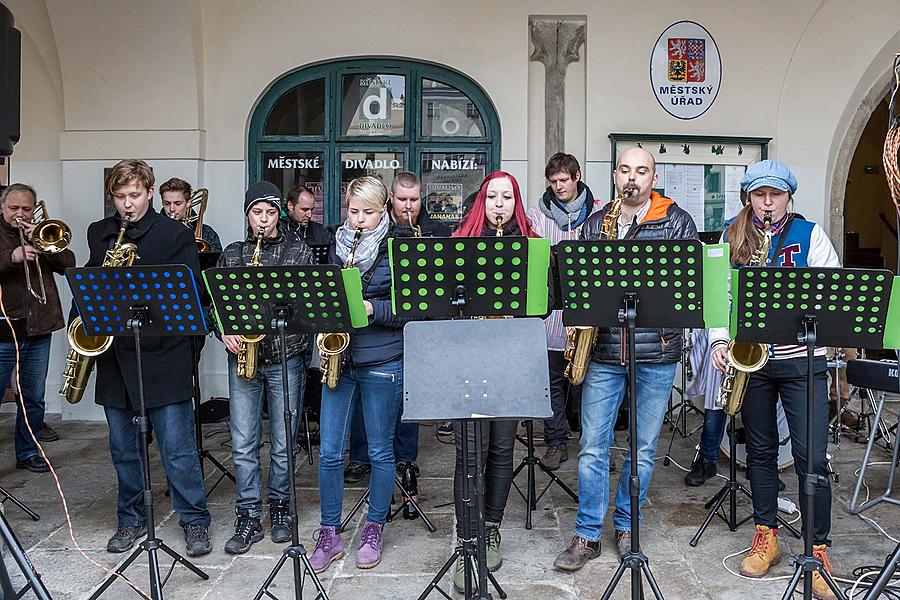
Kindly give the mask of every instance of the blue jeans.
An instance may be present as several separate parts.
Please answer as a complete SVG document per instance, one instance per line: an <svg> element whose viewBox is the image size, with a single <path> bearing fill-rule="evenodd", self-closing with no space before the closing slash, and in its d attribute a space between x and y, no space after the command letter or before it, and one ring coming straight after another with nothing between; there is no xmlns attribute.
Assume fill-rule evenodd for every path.
<svg viewBox="0 0 900 600"><path fill-rule="evenodd" d="M727 417L723 410L706 409L704 415L703 428L702 428L699 453L701 458L707 462L717 462L719 455L721 442L725 429Z"/></svg>
<svg viewBox="0 0 900 600"><path fill-rule="evenodd" d="M19 381L28 421L36 437L42 432L45 409L44 395L48 368L51 334L29 337L19 343L20 366ZM17 461L26 460L39 454L37 447L28 431L21 407L17 401L17 413L15 431L15 449ZM16 364L16 351L14 342L2 342L0 346L0 387L4 388L9 383Z"/></svg>
<svg viewBox="0 0 900 600"><path fill-rule="evenodd" d="M320 449L319 482L322 526L340 526L343 500L343 464L351 418L356 405L361 405L368 444L368 457L372 466L368 520L382 524L386 522L396 476L393 443L398 413L401 408L403 384L403 368L402 359L385 363L361 367L344 366L337 387L333 390L323 386L320 420Z"/></svg>
<svg viewBox="0 0 900 600"><path fill-rule="evenodd" d="M201 471L195 436L193 406L191 401L185 401L146 410L153 428L154 436L160 448L161 461L168 481L172 507L179 512L179 525L194 524L208 527L210 523L205 486ZM109 429L109 440L110 452L117 476L118 487L117 510L118 526L138 526L145 523L143 499L143 473L140 455L141 450L140 431L135 419L137 415L135 411L108 407L104 407Z"/></svg>
<svg viewBox="0 0 900 600"><path fill-rule="evenodd" d="M394 441L394 453L396 462L416 462L418 453L419 423L401 422L402 408L402 402L398 413ZM368 446L361 405L357 404L353 412L349 434L349 460L351 464L369 465Z"/></svg>
<svg viewBox="0 0 900 600"><path fill-rule="evenodd" d="M614 426L627 382L627 367L614 364L600 364L591 362L588 367L582 391L580 452L578 457L579 479L579 507L576 517L576 535L591 542L600 540L609 498L609 450L614 438ZM638 363L636 373L638 475L640 483L639 504L643 505L652 474L658 438L666 411L677 363ZM631 531L629 484L631 457L626 454L618 484L613 521L616 531Z"/></svg>
<svg viewBox="0 0 900 600"><path fill-rule="evenodd" d="M268 500L282 501L289 498L288 462L284 424L284 415L282 367L280 362L269 365L260 363L255 377L251 380L241 378L236 375L236 355L229 353L229 399L230 415L229 422L236 482L236 495L235 508L247 510L252 518L260 518L262 510L260 450L262 439L262 404L264 396L268 402L270 438L270 460L268 482ZM291 440L295 440L298 427L298 407L303 405L301 396L307 372L302 368L302 356L295 356L287 360L288 388L290 408L293 413Z"/></svg>

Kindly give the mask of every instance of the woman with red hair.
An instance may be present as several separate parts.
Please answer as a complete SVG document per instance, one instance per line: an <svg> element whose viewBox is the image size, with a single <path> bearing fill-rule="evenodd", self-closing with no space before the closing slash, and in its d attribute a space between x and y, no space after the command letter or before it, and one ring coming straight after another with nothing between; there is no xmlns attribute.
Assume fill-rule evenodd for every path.
<svg viewBox="0 0 900 600"><path fill-rule="evenodd" d="M487 175L481 185L471 209L464 215L453 237L465 237L494 236L497 231L497 221L499 216L504 236L541 237L535 234L525 212L518 183L512 175L503 171L496 171Z"/></svg>
<svg viewBox="0 0 900 600"><path fill-rule="evenodd" d="M488 570L492 572L500 568L502 562L499 530L513 478L513 451L517 426L517 420L487 421L482 426L482 463L484 470L484 514L486 527L485 544ZM453 237L495 236L499 227L505 236L518 236L537 237L526 215L518 185L514 177L507 172L497 171L486 176L471 208L463 218ZM463 540L463 527L462 432L458 422L454 422L454 437L456 449L456 461L454 481L454 493L458 538ZM463 558L457 559L454 586L458 592L465 593L465 568ZM466 428L469 449L475 447L474 428ZM475 452L470 450L468 472L475 476ZM474 532L476 527L475 511L470 511L469 531Z"/></svg>

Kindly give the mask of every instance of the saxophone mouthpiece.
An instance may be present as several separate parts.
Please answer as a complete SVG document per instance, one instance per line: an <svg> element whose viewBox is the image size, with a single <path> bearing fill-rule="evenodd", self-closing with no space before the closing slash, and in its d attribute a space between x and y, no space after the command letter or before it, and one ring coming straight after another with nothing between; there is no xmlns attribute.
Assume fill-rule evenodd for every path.
<svg viewBox="0 0 900 600"><path fill-rule="evenodd" d="M260 226L259 228L258 226L257 235L259 237L261 237L265 235L266 229L264 226Z"/></svg>

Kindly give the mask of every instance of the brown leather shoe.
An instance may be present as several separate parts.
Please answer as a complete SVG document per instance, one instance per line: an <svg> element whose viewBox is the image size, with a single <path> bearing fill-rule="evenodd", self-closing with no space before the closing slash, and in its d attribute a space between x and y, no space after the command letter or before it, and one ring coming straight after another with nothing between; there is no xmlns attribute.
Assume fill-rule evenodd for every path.
<svg viewBox="0 0 900 600"><path fill-rule="evenodd" d="M592 542L580 537L575 536L569 546L558 556L554 562L554 567L559 570L566 571L576 571L582 568L589 561L601 555L601 546L599 541Z"/></svg>
<svg viewBox="0 0 900 600"><path fill-rule="evenodd" d="M754 535L749 553L742 561L740 568L740 574L747 577L756 578L764 576L772 565L777 564L781 558L781 554L777 539L777 529L756 524L756 531Z"/></svg>
<svg viewBox="0 0 900 600"><path fill-rule="evenodd" d="M618 554L620 559L626 554L631 551L631 533L628 531L617 530L615 532L615 538Z"/></svg>
<svg viewBox="0 0 900 600"><path fill-rule="evenodd" d="M813 597L819 600L836 600L837 598L828 585L820 573L817 571L813 573ZM833 575L833 568L827 556L827 546L824 544L813 546L813 556L822 561L825 569L831 575Z"/></svg>

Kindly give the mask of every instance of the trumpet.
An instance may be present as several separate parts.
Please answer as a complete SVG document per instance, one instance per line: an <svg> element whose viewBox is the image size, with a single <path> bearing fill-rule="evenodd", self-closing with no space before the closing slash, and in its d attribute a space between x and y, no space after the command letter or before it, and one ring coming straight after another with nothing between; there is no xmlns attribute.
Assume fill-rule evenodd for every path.
<svg viewBox="0 0 900 600"><path fill-rule="evenodd" d="M322 373L322 382L330 389L335 389L339 381L343 359L343 354L350 345L350 334L343 332L320 334L316 335L316 344L320 353ZM344 269L352 268L355 254L362 237L363 229L358 227L355 232L354 239L344 265Z"/></svg>
<svg viewBox="0 0 900 600"><path fill-rule="evenodd" d="M255 335L240 335L236 372L237 376L248 380L252 380L256 374L258 362L259 346L265 336L264 334L259 334ZM259 227L257 232L255 249L247 266L252 267L256 267L261 266L261 247L265 232L265 227Z"/></svg>
<svg viewBox="0 0 900 600"><path fill-rule="evenodd" d="M32 222L35 225L30 236L31 245L42 253L53 254L60 252L67 248L71 240L71 230L63 221L50 218L43 200L38 202L34 210ZM28 245L21 219L17 219L19 224L18 231L23 254L23 263L25 271L26 286L30 294L42 304L46 304L47 300L45 287L39 257L34 261L36 270L39 290L36 290L32 283L29 261L25 258L24 249Z"/></svg>
<svg viewBox="0 0 900 600"><path fill-rule="evenodd" d="M211 252L211 244L202 238L203 218L207 207L209 194L208 190L204 188L200 188L193 192L186 208L185 216L182 222L189 228L193 228L196 245L199 253Z"/></svg>
<svg viewBox="0 0 900 600"><path fill-rule="evenodd" d="M67 337L70 345L63 373L63 379L59 392L70 404L76 404L81 400L97 356L110 348L113 342L113 336L95 336L87 334L82 325L82 317L76 316L67 329ZM129 221L123 218L114 246L106 252L102 266L108 267L131 266L138 257L136 244L122 241Z"/></svg>

